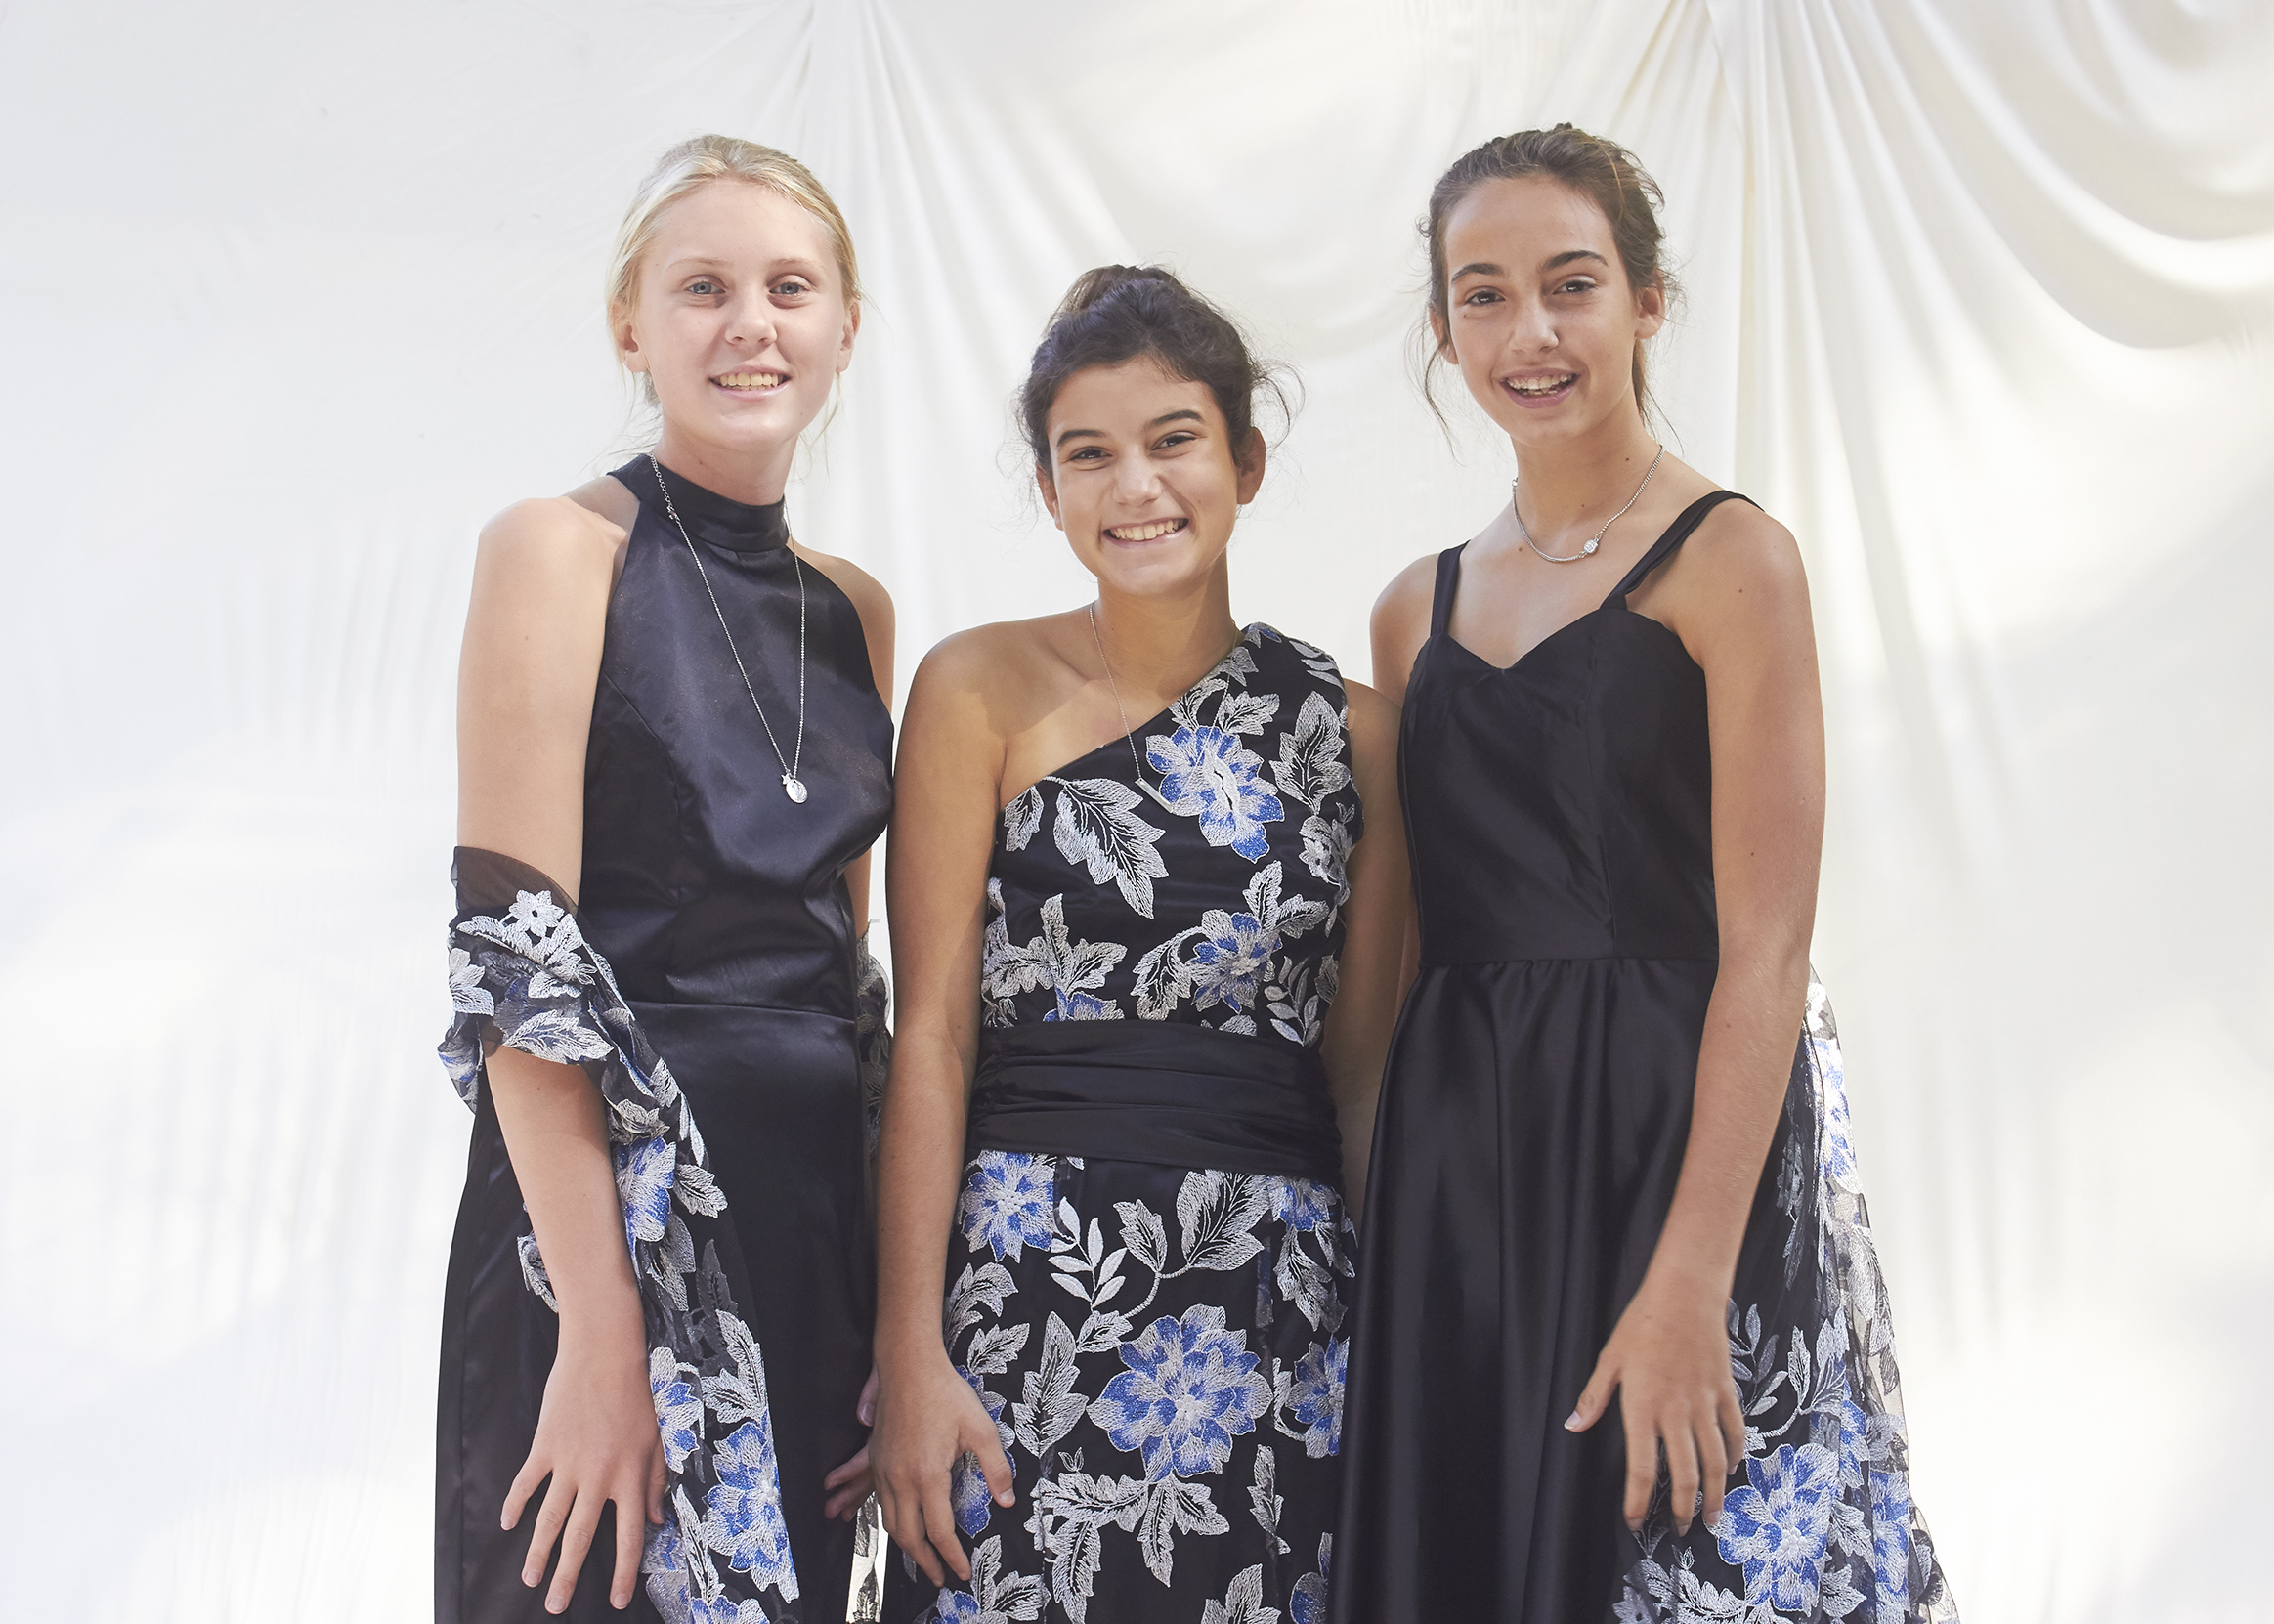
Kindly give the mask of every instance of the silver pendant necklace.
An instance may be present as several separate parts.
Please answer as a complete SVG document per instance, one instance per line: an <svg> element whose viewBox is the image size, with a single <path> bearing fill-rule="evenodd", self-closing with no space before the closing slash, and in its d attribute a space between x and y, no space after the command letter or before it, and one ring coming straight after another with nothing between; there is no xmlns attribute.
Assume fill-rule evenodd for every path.
<svg viewBox="0 0 2274 1624"><path fill-rule="evenodd" d="M668 513L695 563L748 694L782 768L781 782L788 797L794 803L805 803L809 791L799 775L806 707L806 596L801 565L792 544L787 541L799 587L798 717L792 757L785 759L750 678L700 554L675 508L660 465L651 452L648 458L663 493Z"/></svg>
<svg viewBox="0 0 2274 1624"><path fill-rule="evenodd" d="M1634 495L1601 527L1594 536L1586 541L1578 552L1568 555L1550 555L1541 550L1523 520L1516 496L1518 481L1512 479L1512 510L1526 544L1543 561L1559 564L1573 562L1596 552L1608 529L1638 501L1663 456L1662 443Z"/></svg>

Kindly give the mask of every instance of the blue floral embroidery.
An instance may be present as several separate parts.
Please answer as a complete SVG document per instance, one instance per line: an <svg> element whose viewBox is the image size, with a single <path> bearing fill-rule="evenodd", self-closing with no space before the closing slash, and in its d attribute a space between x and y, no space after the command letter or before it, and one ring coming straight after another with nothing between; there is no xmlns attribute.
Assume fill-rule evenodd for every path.
<svg viewBox="0 0 2274 1624"><path fill-rule="evenodd" d="M1348 1354L1348 1339L1330 1338L1323 1346L1315 1345L1299 1360L1294 1374L1289 1404L1308 1453L1312 1457L1339 1454L1345 1396Z"/></svg>
<svg viewBox="0 0 2274 1624"><path fill-rule="evenodd" d="M1642 1556L1629 1566L1611 1615L1620 1624L1667 1624L1694 1618L1745 1623L1957 1624L1956 1604L1908 1485L1908 1452L1884 1289L1855 1170L1837 1034L1824 989L1811 976L1801 1045L1786 1104L1791 1129L1776 1175L1776 1208L1786 1225L1781 1261L1740 1286L1755 1301L1730 1303L1726 1315L1732 1369L1747 1423L1746 1481L1728 1496L1718 1523L1676 1536L1663 1487L1638 1538Z"/></svg>
<svg viewBox="0 0 2274 1624"><path fill-rule="evenodd" d="M676 1167L676 1148L661 1134L626 1145L617 1145L614 1150L617 1185L625 1225L627 1243L636 1258L639 1241L659 1242L666 1236Z"/></svg>
<svg viewBox="0 0 2274 1624"><path fill-rule="evenodd" d="M718 1445L715 1454L719 1480L707 1494L703 1531L708 1548L726 1557L730 1568L751 1573L764 1582L779 1584L794 1572L787 1529L782 1513L770 1415L744 1424Z"/></svg>
<svg viewBox="0 0 2274 1624"><path fill-rule="evenodd" d="M1145 752L1152 767L1163 774L1160 794L1170 810L1183 816L1197 816L1203 836L1214 846L1228 846L1251 861L1260 861L1269 850L1269 838L1263 826L1286 816L1280 797L1257 783L1265 765L1263 758L1245 748L1236 736L1215 727L1186 725L1169 737L1149 736Z"/></svg>
<svg viewBox="0 0 2274 1624"><path fill-rule="evenodd" d="M668 1348L656 1348L651 1354L651 1391L668 1470L675 1472L683 1470L688 1455L700 1446L700 1431L703 1425L703 1404L700 1395L681 1376L695 1374L692 1368L678 1364Z"/></svg>
<svg viewBox="0 0 2274 1624"><path fill-rule="evenodd" d="M1271 1184L1272 1217L1295 1230L1309 1231L1338 1220L1339 1199L1330 1187L1309 1179L1274 1177Z"/></svg>
<svg viewBox="0 0 2274 1624"><path fill-rule="evenodd" d="M1906 1472L1874 1472L1869 1474L1873 1526L1873 1572L1877 1605L1884 1617L1891 1608L1898 1617L1909 1600L1909 1580L1912 1547L1910 1536L1912 1506Z"/></svg>
<svg viewBox="0 0 2274 1624"><path fill-rule="evenodd" d="M1292 1624L1325 1624L1331 1572L1332 1534L1322 1534L1319 1545L1316 1570L1298 1579L1291 1596L1290 1606Z"/></svg>
<svg viewBox="0 0 2274 1624"><path fill-rule="evenodd" d="M1206 1009L1222 1002L1244 1013L1253 1009L1257 985L1277 944L1277 932L1269 930L1252 914L1211 910L1203 915L1202 938L1192 951L1197 967L1192 976L1196 1006Z"/></svg>
<svg viewBox="0 0 2274 1624"><path fill-rule="evenodd" d="M981 1153L968 1167L958 1218L971 1260L951 1269L944 1317L950 1354L986 1405L1022 1482L1017 1513L995 1510L966 1465L951 1480L962 1536L981 1541L971 1584L942 1591L932 1616L971 1624L1044 1616L1069 1624L1145 1612L1155 1583L1194 1601L1183 1624L1321 1624L1326 1575L1305 1570L1329 1510L1347 1348L1340 1337L1352 1233L1331 1184L1222 1169L1081 1171L1076 1158ZM1136 742L1149 768L1135 770L1118 736L1006 804L989 875L980 984L982 1019L994 1029L1074 1019L1178 1021L1251 1040L1315 1046L1336 992L1350 860L1364 825L1350 760L1347 697L1327 656L1257 626ZM1042 1568L1033 1591L979 1584L980 1554L1000 1542L1001 1559ZM1206 1591L1188 1578L1191 1562L1205 1563Z"/></svg>
<svg viewBox="0 0 2274 1624"><path fill-rule="evenodd" d="M1259 625L1170 709L1171 734L1147 734L1143 747L1161 783L1074 776L1089 755L1022 791L1001 812L1000 848L988 882L980 991L983 1020L994 1029L1035 1020L1180 1019L1243 1036L1273 1035L1307 1047L1316 1044L1337 983L1349 861L1364 825L1350 759L1346 699L1330 659ZM1255 865L1240 907L1205 909L1180 929L1155 919L1156 881L1170 877L1221 896L1229 876L1205 865L1223 847ZM1194 819L1203 840L1172 840L1141 812ZM1305 819L1300 830L1272 830L1292 816Z"/></svg>
<svg viewBox="0 0 2274 1624"><path fill-rule="evenodd" d="M1715 1533L1722 1559L1743 1570L1747 1603L1766 1602L1779 1609L1805 1612L1816 1605L1833 1507L1838 1495L1838 1464L1830 1450L1812 1444L1780 1446L1773 1454L1746 1458L1747 1482L1728 1494Z"/></svg>
<svg viewBox="0 0 2274 1624"><path fill-rule="evenodd" d="M709 1615L748 1624L783 1616L798 1593L784 1542L779 1560L721 1573L712 1560L708 1528L692 1502L779 1501L761 1355L736 1302L742 1266L724 1197L708 1164L701 1133L668 1066L649 1044L603 956L592 948L547 877L503 854L460 847L453 871L459 901L450 935L448 972L454 1016L439 1051L464 1102L479 1105L488 1050L503 1045L550 1061L582 1065L603 1100L627 1248L641 1296L653 1401L675 1522L649 1535L641 1562L649 1597L669 1620ZM524 1232L516 1243L525 1283L549 1307L558 1308L535 1237Z"/></svg>
<svg viewBox="0 0 2274 1624"><path fill-rule="evenodd" d="M996 1259L1018 1259L1026 1245L1047 1245L1053 1232L1053 1176L1046 1159L1018 1153L988 1150L979 1152L958 1205L962 1229L971 1247L988 1246Z"/></svg>
<svg viewBox="0 0 2274 1624"><path fill-rule="evenodd" d="M1140 1452L1148 1478L1173 1474L1189 1477L1221 1470L1230 1454L1232 1437L1252 1431L1271 1405L1271 1384L1258 1372L1259 1359L1246 1351L1244 1333L1227 1331L1224 1309L1199 1303L1179 1318L1162 1317L1119 1350L1128 1370L1110 1380L1088 1413L1120 1450Z"/></svg>

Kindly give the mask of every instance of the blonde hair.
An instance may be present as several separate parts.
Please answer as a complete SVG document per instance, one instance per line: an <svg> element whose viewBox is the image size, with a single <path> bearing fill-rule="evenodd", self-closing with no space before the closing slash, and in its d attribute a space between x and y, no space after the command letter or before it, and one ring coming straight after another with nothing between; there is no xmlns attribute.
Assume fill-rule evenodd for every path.
<svg viewBox="0 0 2274 1624"><path fill-rule="evenodd" d="M769 190L803 208L819 222L830 243L848 309L862 299L855 249L845 219L826 190L802 163L778 150L729 136L707 134L680 143L665 152L636 191L618 231L606 282L606 309L609 339L621 366L622 360L621 333L636 300L639 267L655 236L661 216L670 205L714 181L736 181ZM642 375L641 390L650 406L656 404L652 379Z"/></svg>

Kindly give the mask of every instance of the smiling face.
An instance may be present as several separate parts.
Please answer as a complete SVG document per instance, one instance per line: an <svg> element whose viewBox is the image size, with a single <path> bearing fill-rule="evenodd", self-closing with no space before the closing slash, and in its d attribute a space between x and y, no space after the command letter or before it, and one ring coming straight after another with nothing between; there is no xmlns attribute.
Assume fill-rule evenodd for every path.
<svg viewBox="0 0 2274 1624"><path fill-rule="evenodd" d="M1202 583L1222 563L1240 506L1252 499L1262 480L1266 456L1262 434L1252 426L1235 446L1214 393L1205 385L1174 375L1152 357L1076 371L1059 389L1046 419L1051 465L1037 472L1045 503L1083 564L1106 586L1130 595L1150 596L1188 590Z"/></svg>
<svg viewBox="0 0 2274 1624"><path fill-rule="evenodd" d="M616 315L617 339L627 367L650 378L665 424L659 455L695 478L704 465L717 463L786 475L797 439L825 406L835 377L850 362L860 307L847 304L826 232L816 217L778 192L743 182L721 180L704 186L664 210L640 265L631 308Z"/></svg>
<svg viewBox="0 0 2274 1624"><path fill-rule="evenodd" d="M1632 379L1635 345L1664 324L1663 289L1631 287L1621 266L1609 222L1590 195L1543 176L1483 182L1452 207L1444 222L1447 321L1438 333L1475 399L1520 447L1542 447L1581 437L1629 411L1639 414Z"/></svg>

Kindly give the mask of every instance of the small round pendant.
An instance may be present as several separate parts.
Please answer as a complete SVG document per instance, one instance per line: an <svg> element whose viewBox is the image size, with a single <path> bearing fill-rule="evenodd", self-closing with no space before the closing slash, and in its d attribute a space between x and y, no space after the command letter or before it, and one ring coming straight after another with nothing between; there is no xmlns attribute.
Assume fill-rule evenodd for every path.
<svg viewBox="0 0 2274 1624"><path fill-rule="evenodd" d="M786 793L793 802L802 804L807 798L807 789L801 780L793 774L785 773L782 777L782 783Z"/></svg>

